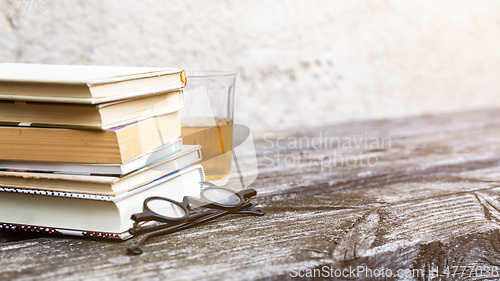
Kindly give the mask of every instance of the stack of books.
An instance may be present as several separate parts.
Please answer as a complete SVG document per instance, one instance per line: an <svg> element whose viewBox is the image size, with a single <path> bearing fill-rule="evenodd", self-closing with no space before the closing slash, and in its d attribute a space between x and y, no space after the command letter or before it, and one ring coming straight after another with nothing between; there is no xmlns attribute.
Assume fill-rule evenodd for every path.
<svg viewBox="0 0 500 281"><path fill-rule="evenodd" d="M179 110L183 107L183 88L186 83L185 71L178 69L16 64L0 64L0 228L84 236L125 239L131 236L127 231L134 224L130 218L132 214L142 212L144 198L152 196L161 196L179 200L185 195L198 196L204 176L202 166L193 164L201 160L200 146L182 145Z"/></svg>

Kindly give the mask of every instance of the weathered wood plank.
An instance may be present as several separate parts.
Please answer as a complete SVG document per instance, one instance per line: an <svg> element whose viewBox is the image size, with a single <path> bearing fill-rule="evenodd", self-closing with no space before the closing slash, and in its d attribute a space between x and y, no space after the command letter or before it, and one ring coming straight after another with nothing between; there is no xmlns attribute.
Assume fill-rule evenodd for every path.
<svg viewBox="0 0 500 281"><path fill-rule="evenodd" d="M422 276L405 280L495 280L499 278L456 273L454 277L442 271L448 266L500 266L499 230L500 226L500 123L500 110L493 110L360 122L317 128L304 128L267 134L256 140L259 178L253 185L260 193L257 199L268 213L263 217L247 217L233 216L191 230L153 239L145 247L145 254L141 256L127 256L125 250L133 241L118 243L61 237L40 237L6 231L0 233L0 279L38 280L42 278L76 280L152 279L201 280L239 280L288 279L300 269L323 269L324 265L336 269L362 266L373 269L385 267L395 272L400 269L422 270ZM351 144L365 137L380 139L390 138L390 145L375 147ZM376 165L362 165L360 161L372 157L377 159ZM353 166L345 159L357 159ZM245 158L239 162L245 167Z"/></svg>

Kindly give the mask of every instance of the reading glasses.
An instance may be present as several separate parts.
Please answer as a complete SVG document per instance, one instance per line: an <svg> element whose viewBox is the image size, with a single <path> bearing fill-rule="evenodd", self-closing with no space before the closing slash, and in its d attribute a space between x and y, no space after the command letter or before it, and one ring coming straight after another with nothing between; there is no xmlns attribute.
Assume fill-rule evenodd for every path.
<svg viewBox="0 0 500 281"><path fill-rule="evenodd" d="M143 208L143 212L132 215L131 219L135 221L134 227L129 230L130 234L137 235L148 232L135 246L128 248L129 253L137 255L142 254L143 251L141 247L148 238L168 234L192 227L201 223L221 217L228 214L245 214L263 216L264 212L260 210L251 210L255 205L248 200L258 193L253 189L248 189L237 192L226 188L216 186L208 182L202 182L202 184L207 186L200 191L200 198L185 196L182 202L175 201L169 198L153 196L148 198L144 201ZM155 221L159 223L142 227L138 224L145 221ZM196 213L199 209L192 209L191 205L198 207L204 207L212 210Z"/></svg>

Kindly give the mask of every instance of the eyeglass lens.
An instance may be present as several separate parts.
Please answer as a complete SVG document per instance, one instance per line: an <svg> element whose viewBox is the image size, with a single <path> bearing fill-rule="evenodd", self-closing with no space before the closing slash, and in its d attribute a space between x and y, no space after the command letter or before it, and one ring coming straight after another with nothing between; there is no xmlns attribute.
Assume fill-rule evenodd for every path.
<svg viewBox="0 0 500 281"><path fill-rule="evenodd" d="M147 207L153 212L159 215L170 218L180 218L184 216L186 214L183 208L178 205L165 200L157 199L152 199L154 200L150 200L147 204Z"/></svg>
<svg viewBox="0 0 500 281"><path fill-rule="evenodd" d="M218 203L220 204L232 206L233 205L238 205L240 202L240 198L231 191L223 189L209 188L202 193L204 197L212 202Z"/></svg>

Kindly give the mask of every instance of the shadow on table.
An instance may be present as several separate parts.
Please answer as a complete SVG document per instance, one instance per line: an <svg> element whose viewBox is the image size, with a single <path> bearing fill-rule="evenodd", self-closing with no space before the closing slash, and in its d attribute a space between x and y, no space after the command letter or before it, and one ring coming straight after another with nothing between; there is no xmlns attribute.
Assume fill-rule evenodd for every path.
<svg viewBox="0 0 500 281"><path fill-rule="evenodd" d="M42 233L30 232L15 230L0 229L0 243L13 242L17 241L28 240L43 237L49 235Z"/></svg>

